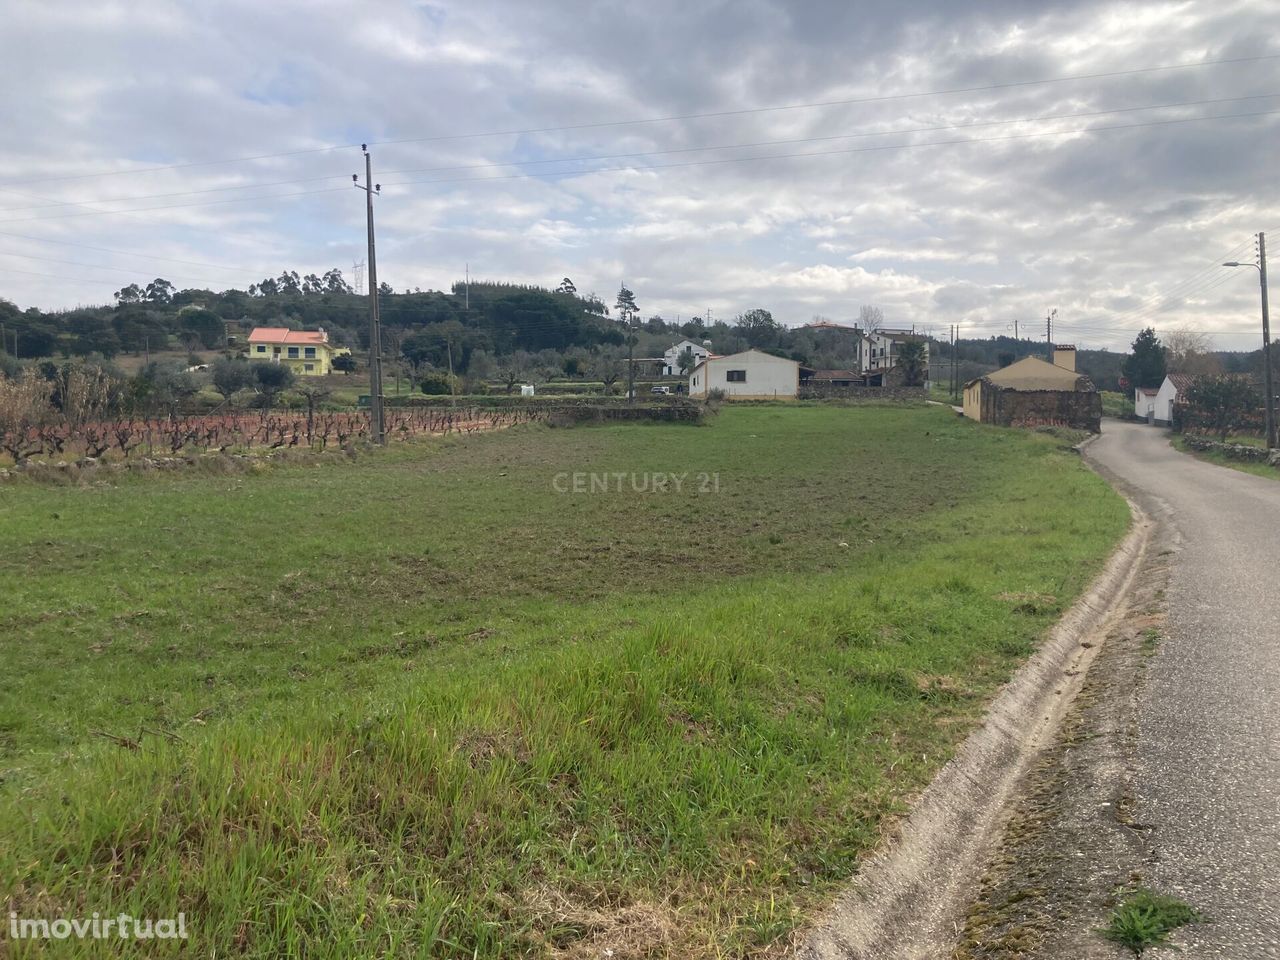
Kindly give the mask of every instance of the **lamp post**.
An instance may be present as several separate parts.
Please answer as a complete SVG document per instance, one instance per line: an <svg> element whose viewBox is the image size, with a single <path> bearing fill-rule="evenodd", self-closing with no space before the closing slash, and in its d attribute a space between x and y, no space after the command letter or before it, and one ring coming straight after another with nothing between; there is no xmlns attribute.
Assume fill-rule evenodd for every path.
<svg viewBox="0 0 1280 960"><path fill-rule="evenodd" d="M1258 263L1232 261L1222 264L1227 267L1254 266L1259 272L1263 338L1264 387L1265 395L1264 401L1266 442L1269 449L1277 447L1276 425L1269 325L1269 314L1265 240L1265 233L1261 232L1257 234L1258 248Z"/></svg>

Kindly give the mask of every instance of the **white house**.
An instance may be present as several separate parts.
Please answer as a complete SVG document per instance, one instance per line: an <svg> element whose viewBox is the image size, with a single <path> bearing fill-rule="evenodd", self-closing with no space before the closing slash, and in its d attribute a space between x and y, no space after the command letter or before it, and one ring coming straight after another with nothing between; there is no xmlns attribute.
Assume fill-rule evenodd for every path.
<svg viewBox="0 0 1280 960"><path fill-rule="evenodd" d="M712 390L721 389L732 399L776 399L797 397L799 381L799 362L750 349L739 353L718 357L709 357L697 365L689 376L689 396L705 398Z"/></svg>
<svg viewBox="0 0 1280 960"><path fill-rule="evenodd" d="M1160 387L1155 390L1140 388L1135 388L1135 414L1159 426L1169 426L1172 421L1172 408L1190 386L1194 378L1186 374L1172 373L1166 376Z"/></svg>
<svg viewBox="0 0 1280 960"><path fill-rule="evenodd" d="M928 369L928 338L908 330L880 329L878 330L865 332L859 342L858 355L860 371L864 374L891 368L896 365L899 348L904 343L914 341L923 342L925 351L924 364Z"/></svg>
<svg viewBox="0 0 1280 960"><path fill-rule="evenodd" d="M691 340L685 339L674 345L664 352L662 372L664 376L673 376L681 374L680 357L687 349L691 352L695 366L710 356L710 350L703 344Z"/></svg>

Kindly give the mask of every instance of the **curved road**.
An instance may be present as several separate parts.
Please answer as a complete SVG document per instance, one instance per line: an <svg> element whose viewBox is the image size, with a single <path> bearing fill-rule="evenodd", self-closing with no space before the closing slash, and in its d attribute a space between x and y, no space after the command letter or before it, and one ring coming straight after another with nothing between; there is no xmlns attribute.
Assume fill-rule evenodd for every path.
<svg viewBox="0 0 1280 960"><path fill-rule="evenodd" d="M1137 819L1151 826L1159 861L1149 881L1154 888L1176 894L1211 917L1211 923L1190 927L1178 938L1188 946L1184 956L1254 960L1280 957L1280 482L1203 462L1170 448L1166 432L1148 426L1106 421L1103 435L1088 448L1088 457L1123 482L1148 510L1171 524L1181 545L1172 562L1166 634L1147 672L1138 705Z"/></svg>

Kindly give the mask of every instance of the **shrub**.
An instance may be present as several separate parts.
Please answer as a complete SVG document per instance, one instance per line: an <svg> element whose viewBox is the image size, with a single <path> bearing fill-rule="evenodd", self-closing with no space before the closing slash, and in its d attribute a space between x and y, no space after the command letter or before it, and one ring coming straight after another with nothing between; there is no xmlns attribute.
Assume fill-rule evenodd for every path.
<svg viewBox="0 0 1280 960"><path fill-rule="evenodd" d="M425 394L435 396L450 395L456 392L456 377L452 377L448 374L443 372L432 372L424 376L420 384L421 391Z"/></svg>

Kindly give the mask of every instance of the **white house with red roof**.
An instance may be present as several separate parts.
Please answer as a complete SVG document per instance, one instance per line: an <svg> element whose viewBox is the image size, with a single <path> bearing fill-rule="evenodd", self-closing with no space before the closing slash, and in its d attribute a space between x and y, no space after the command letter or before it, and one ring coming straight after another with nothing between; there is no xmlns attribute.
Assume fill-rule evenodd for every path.
<svg viewBox="0 0 1280 960"><path fill-rule="evenodd" d="M327 331L322 328L315 331L296 330L280 327L255 327L248 337L249 359L283 363L291 367L295 374L306 376L321 376L332 372L332 362L335 356L350 354L350 349L337 347L329 342Z"/></svg>
<svg viewBox="0 0 1280 960"><path fill-rule="evenodd" d="M1154 390L1147 388L1135 388L1135 412L1137 416L1145 418L1159 426L1170 426L1172 421L1172 410L1175 403L1184 396L1194 380L1192 376L1180 373L1170 373L1165 378L1160 387Z"/></svg>

